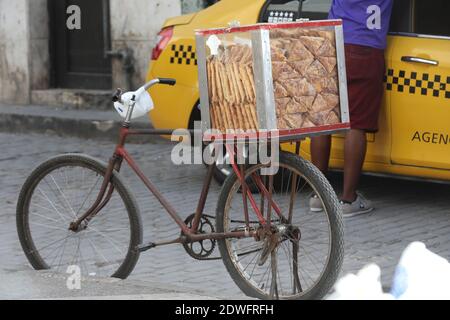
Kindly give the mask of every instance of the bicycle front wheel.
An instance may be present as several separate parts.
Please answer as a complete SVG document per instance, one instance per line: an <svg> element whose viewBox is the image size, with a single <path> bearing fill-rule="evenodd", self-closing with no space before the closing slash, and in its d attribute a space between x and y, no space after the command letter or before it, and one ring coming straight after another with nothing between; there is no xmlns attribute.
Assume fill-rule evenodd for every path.
<svg viewBox="0 0 450 320"><path fill-rule="evenodd" d="M142 228L138 208L134 199L116 172L111 179L114 190L109 201L89 223L85 228L77 232L69 230L70 223L87 211L94 203L99 192L106 169L106 164L88 156L79 154L67 154L49 159L34 170L23 186L18 200L16 216L19 239L28 260L36 270L51 269L57 272L68 272L69 265L78 267L82 276L110 276L125 279L132 271L139 257L139 253L136 248L142 241Z"/></svg>
<svg viewBox="0 0 450 320"><path fill-rule="evenodd" d="M272 198L277 208L271 208L270 228L265 227L257 218L248 200L249 222L249 230L263 235L262 237L232 238L217 241L225 265L233 280L244 293L250 296L262 299L319 299L325 296L335 282L340 271L343 257L343 225L341 211L336 194L322 173L310 163L293 154L281 152L279 162L274 164L280 169L274 178L275 189ZM246 227L240 181L233 171L224 184L218 201L217 214L217 232L243 231ZM251 194L261 212L267 219L268 195L262 192L263 184L268 188L267 177L261 175L262 165L255 165L245 170L246 179L260 179L259 191ZM309 201L314 193L322 203L324 209L319 212L310 212Z"/></svg>

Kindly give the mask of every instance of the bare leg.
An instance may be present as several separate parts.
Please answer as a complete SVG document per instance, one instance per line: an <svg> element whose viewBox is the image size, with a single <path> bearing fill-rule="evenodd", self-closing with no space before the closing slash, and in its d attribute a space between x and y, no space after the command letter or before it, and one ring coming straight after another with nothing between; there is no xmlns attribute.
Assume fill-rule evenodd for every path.
<svg viewBox="0 0 450 320"><path fill-rule="evenodd" d="M311 139L311 155L312 163L321 171L325 174L328 170L331 146L331 135L323 135L325 136L313 137Z"/></svg>
<svg viewBox="0 0 450 320"><path fill-rule="evenodd" d="M366 139L366 135L364 131L356 129L351 129L346 135L345 139L344 160L344 184L342 200L352 202L356 199L356 192L361 174L366 152L367 143Z"/></svg>

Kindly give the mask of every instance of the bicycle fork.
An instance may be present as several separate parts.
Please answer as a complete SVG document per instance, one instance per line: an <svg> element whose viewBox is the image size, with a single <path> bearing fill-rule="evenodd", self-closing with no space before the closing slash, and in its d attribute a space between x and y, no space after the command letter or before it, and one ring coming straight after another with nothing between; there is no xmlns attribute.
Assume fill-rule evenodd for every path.
<svg viewBox="0 0 450 320"><path fill-rule="evenodd" d="M91 207L81 216L76 220L70 223L69 230L76 232L86 229L89 222L91 220L104 208L111 198L114 191L114 187L111 181L115 169L119 173L123 158L119 155L115 153L109 161L99 193L95 201Z"/></svg>

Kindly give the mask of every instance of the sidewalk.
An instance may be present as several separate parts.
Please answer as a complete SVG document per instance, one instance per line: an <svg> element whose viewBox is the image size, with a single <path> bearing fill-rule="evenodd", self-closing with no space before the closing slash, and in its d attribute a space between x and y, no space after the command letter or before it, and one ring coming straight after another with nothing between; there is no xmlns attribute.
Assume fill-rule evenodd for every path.
<svg viewBox="0 0 450 320"><path fill-rule="evenodd" d="M68 274L56 274L46 271L7 271L0 269L0 299L71 299L94 300L189 300L215 300L219 297L212 297L204 293L194 290L189 293L184 289L179 288L165 284L160 284L146 281L124 280L109 278L105 279L97 278L83 278L81 281L81 289L68 290L67 283Z"/></svg>

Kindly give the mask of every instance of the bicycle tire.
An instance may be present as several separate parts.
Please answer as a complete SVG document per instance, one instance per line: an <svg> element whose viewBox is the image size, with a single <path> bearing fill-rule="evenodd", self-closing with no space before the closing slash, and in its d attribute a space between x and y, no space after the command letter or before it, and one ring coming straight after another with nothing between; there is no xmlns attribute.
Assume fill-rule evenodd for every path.
<svg viewBox="0 0 450 320"><path fill-rule="evenodd" d="M330 256L326 267L320 279L315 286L302 295L291 299L310 300L323 298L329 291L336 281L342 266L344 251L344 232L341 208L337 197L333 189L323 174L314 166L309 162L292 153L280 152L280 165L284 163L294 168L305 176L315 188L317 193L325 205L331 229L331 245ZM270 296L263 294L246 280L233 262L233 258L227 246L227 239L218 240L218 247L225 266L231 277L236 284L246 295L260 299L270 299ZM216 214L217 218L216 226L217 232L224 232L225 218L224 214L226 209L227 201L231 193L235 183L239 183L236 174L233 172L224 182L218 201Z"/></svg>
<svg viewBox="0 0 450 320"><path fill-rule="evenodd" d="M59 168L68 166L73 167L77 166L89 169L97 173L103 178L106 171L107 164L90 156L82 154L62 154L49 159L38 166L30 175L26 180L20 192L17 205L16 214L16 221L19 239L23 250L32 267L37 270L48 269L48 265L42 258L37 250L33 241L33 235L31 234L29 222L29 205L35 189L39 183L48 174ZM125 184L118 172L113 172L111 181L119 195L123 201L128 214L130 230L130 236L128 249L125 258L118 268L111 275L111 277L125 279L133 270L139 258L140 253L137 249L137 246L142 243L142 237L143 233L141 220L138 206L134 197Z"/></svg>

